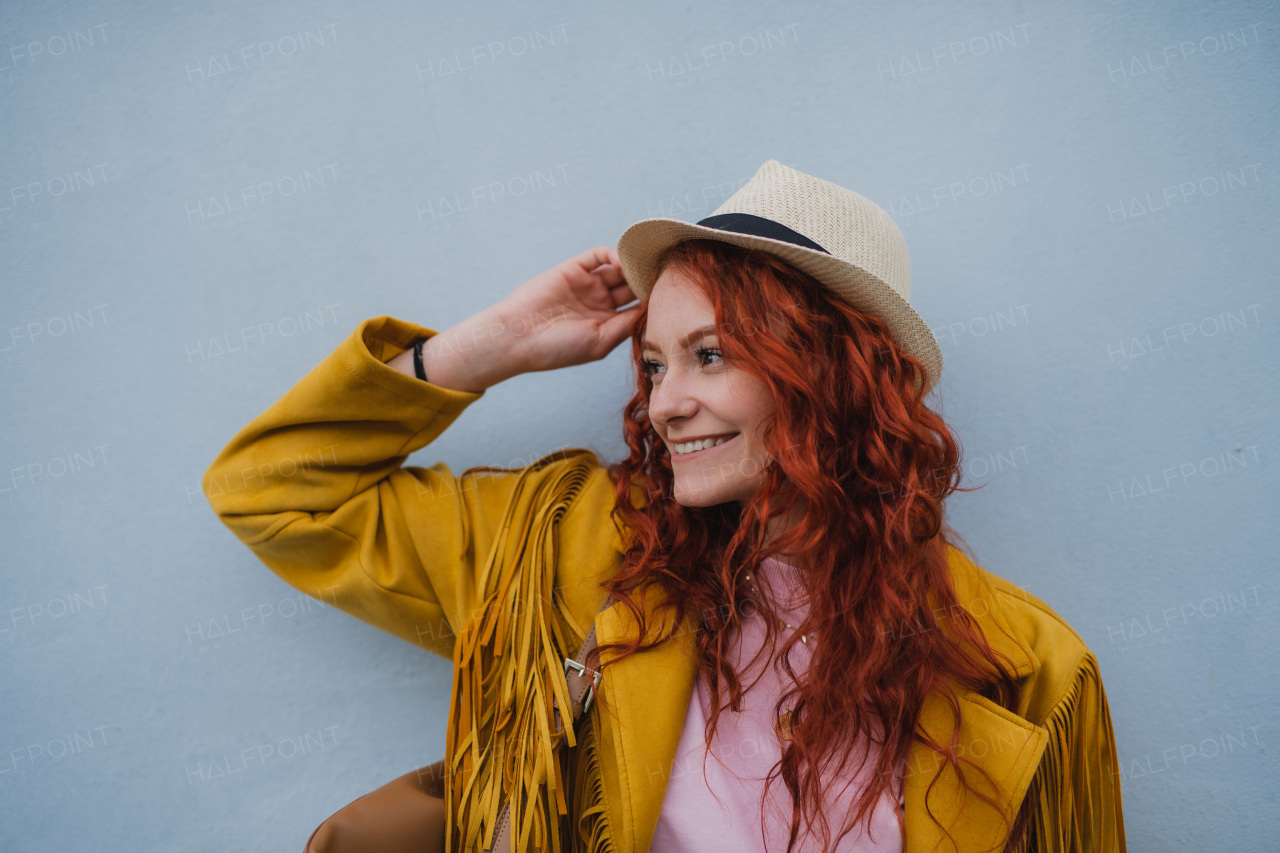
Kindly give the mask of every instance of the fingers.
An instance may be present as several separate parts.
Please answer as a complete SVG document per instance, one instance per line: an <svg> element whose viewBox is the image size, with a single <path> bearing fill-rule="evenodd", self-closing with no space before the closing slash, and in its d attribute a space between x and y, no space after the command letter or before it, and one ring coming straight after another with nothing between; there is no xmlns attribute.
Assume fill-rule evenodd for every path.
<svg viewBox="0 0 1280 853"><path fill-rule="evenodd" d="M599 280L606 286L615 307L621 307L635 301L637 297L624 278L616 248L609 246L599 246L584 252L569 261Z"/></svg>
<svg viewBox="0 0 1280 853"><path fill-rule="evenodd" d="M609 293L612 299L615 307L621 307L638 299L625 280L621 280L617 283L609 286Z"/></svg>
<svg viewBox="0 0 1280 853"><path fill-rule="evenodd" d="M586 272L594 272L598 267L609 265L620 269L620 262L615 248L606 246L598 246L580 253L568 262L577 265Z"/></svg>
<svg viewBox="0 0 1280 853"><path fill-rule="evenodd" d="M607 286L611 287L620 282L625 280L619 267L609 264L600 267L593 271L592 275L598 276Z"/></svg>
<svg viewBox="0 0 1280 853"><path fill-rule="evenodd" d="M622 341L629 337L635 319L639 310L637 306L619 312L609 319L600 324L601 335L607 346L606 352L611 351Z"/></svg>

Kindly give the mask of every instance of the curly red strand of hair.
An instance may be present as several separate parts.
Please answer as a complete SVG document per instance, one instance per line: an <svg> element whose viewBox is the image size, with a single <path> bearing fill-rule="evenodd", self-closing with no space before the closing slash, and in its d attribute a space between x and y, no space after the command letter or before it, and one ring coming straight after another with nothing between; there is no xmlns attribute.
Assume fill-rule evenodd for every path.
<svg viewBox="0 0 1280 853"><path fill-rule="evenodd" d="M714 699L705 737L710 745L722 711L739 708L745 688L728 660L729 642L757 602L747 600L748 576L770 555L800 566L811 608L806 619L779 649L781 665L793 681L775 710L791 709L791 736L765 784L784 783L793 806L788 852L816 828L826 848L869 818L919 737L964 779L957 733L949 743L933 743L914 731L927 693L940 690L960 720L953 684L979 690L1009 708L1018 696L1008 663L993 651L954 596L946 550L957 538L944 521L944 499L960 488L960 447L944 420L924 403L922 364L895 345L885 322L857 310L815 279L768 253L711 240L688 240L667 250L658 269L673 265L699 287L713 305L721 350L733 364L764 382L776 405L762 432L771 461L750 501L701 508L680 506L673 498L670 454L647 418L651 384L641 367L647 303L642 304L631 335L637 390L624 409L624 438L630 454L611 469L617 488L613 518L630 534L622 570L603 586L620 598L640 627L631 642L598 649L613 661L670 640L688 616L698 617L697 666ZM860 792L833 839L823 808L824 779L863 763L850 749L858 741L880 746L870 784ZM663 588L662 625L653 637L633 594L652 582ZM796 679L789 652L804 634L817 636L808 672ZM799 503L804 512L784 534L769 538L770 522ZM631 502L631 483L643 484L649 500L639 509ZM775 647L777 619L765 617L766 649Z"/></svg>

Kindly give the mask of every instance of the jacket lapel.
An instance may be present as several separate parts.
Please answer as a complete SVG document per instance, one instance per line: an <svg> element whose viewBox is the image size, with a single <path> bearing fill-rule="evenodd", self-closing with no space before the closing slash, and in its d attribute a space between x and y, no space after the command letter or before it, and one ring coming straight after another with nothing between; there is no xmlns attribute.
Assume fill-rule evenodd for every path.
<svg viewBox="0 0 1280 853"><path fill-rule="evenodd" d="M606 813L619 851L648 851L654 834L692 693L696 674L693 619L673 639L656 648L613 662L603 661L602 714L610 718L601 729L600 757L603 776L615 784L606 784ZM619 602L596 616L596 631L601 644L626 641L636 630L629 611ZM652 618L661 593L653 586L636 600Z"/></svg>
<svg viewBox="0 0 1280 853"><path fill-rule="evenodd" d="M956 697L955 708L936 690L925 699L916 730L939 744L949 744L955 732L957 753L970 763L960 763L969 786L968 792L955 773L932 749L917 740L911 748L904 774L906 853L933 851L978 851L1004 848L1016 811L1025 796L1048 741L1047 731L971 690L952 684ZM995 651L1009 660L1014 677L1024 678L1035 673L1040 663L1018 639L1002 612L1002 604L980 570L959 551L951 551L952 581L957 599Z"/></svg>
<svg viewBox="0 0 1280 853"><path fill-rule="evenodd" d="M912 746L904 776L905 824L905 853L924 853L928 851L974 851L1003 849L1017 808L1026 792L1047 742L1047 731L1003 709L974 692L962 692L957 699L960 718L957 751L973 765L961 764L971 790L966 791L953 770L932 750L918 741ZM917 728L938 743L950 743L955 717L947 702L934 692L927 697Z"/></svg>

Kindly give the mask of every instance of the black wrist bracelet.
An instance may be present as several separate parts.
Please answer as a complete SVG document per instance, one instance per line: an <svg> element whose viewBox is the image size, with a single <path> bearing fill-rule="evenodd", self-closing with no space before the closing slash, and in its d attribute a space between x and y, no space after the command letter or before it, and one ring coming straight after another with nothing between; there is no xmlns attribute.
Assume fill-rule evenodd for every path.
<svg viewBox="0 0 1280 853"><path fill-rule="evenodd" d="M426 338L421 338L414 345L414 362L415 374L417 378L423 381L428 381L426 376L423 362L422 351L423 346L426 342Z"/></svg>

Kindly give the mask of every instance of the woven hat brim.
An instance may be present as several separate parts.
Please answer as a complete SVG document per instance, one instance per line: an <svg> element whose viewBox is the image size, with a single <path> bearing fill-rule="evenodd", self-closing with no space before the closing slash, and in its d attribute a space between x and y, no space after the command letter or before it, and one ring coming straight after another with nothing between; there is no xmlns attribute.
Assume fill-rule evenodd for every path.
<svg viewBox="0 0 1280 853"><path fill-rule="evenodd" d="M906 300L880 278L855 265L827 253L771 238L737 233L671 219L653 218L634 223L620 237L617 247L624 277L640 301L647 299L657 278L657 260L668 247L687 239L705 238L769 252L807 273L833 290L858 310L881 319L888 325L895 344L922 363L926 373L926 394L937 383L942 371L942 353L935 337L925 322Z"/></svg>

